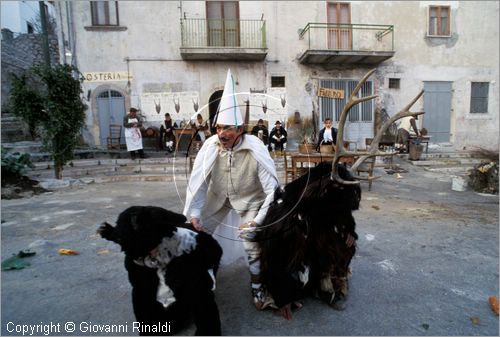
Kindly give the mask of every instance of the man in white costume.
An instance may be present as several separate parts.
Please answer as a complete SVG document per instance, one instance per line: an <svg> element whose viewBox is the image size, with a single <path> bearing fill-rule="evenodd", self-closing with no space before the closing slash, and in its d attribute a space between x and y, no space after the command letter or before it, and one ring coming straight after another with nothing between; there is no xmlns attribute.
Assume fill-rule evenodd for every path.
<svg viewBox="0 0 500 337"><path fill-rule="evenodd" d="M274 197L274 191L279 185L275 165L266 147L261 140L252 135L245 135L243 120L234 92L234 81L228 69L226 81L218 112L216 126L217 134L209 138L205 141L196 158L188 186L184 214L197 230L207 230L213 234L217 226L231 227L237 230L242 241L248 260L251 277L252 296L256 307L259 311L272 304L272 300L266 296L266 292L259 279L260 269L260 251L257 243L251 241L256 227L263 221L268 208ZM224 238L219 237L218 240L223 248L225 247Z"/></svg>

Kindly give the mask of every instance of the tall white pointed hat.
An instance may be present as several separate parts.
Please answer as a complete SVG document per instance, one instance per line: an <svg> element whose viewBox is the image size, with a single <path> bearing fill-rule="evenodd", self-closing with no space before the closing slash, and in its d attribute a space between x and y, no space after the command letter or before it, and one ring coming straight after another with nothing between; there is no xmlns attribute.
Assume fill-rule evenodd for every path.
<svg viewBox="0 0 500 337"><path fill-rule="evenodd" d="M243 120L239 106L237 100L235 93L235 86L233 78L230 69L228 69L226 80L222 97L220 101L219 110L217 119L216 123L223 125L233 125L238 126L243 125Z"/></svg>

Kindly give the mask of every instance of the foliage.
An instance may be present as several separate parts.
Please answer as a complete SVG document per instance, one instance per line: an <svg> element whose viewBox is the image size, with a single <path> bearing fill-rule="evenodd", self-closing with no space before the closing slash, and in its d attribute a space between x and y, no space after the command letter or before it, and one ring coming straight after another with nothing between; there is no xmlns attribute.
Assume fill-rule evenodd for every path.
<svg viewBox="0 0 500 337"><path fill-rule="evenodd" d="M1 146L1 167L2 177L4 178L7 176L22 177L26 172L27 168L35 168L31 161L30 155L27 153L19 154L21 153L12 153L7 150L4 146Z"/></svg>
<svg viewBox="0 0 500 337"><path fill-rule="evenodd" d="M494 194L498 194L499 188L499 170L498 159L497 161L483 162L477 165L469 171L470 180L469 178L469 184L474 190L478 192Z"/></svg>
<svg viewBox="0 0 500 337"><path fill-rule="evenodd" d="M57 173L58 168L62 170L62 166L67 162L73 158L73 150L78 145L80 130L84 126L86 105L82 102L81 95L82 91L81 84L83 77L76 79L73 76L73 72L79 73L75 67L65 64L51 68L44 66L35 67L34 71L45 85L45 91L44 96L47 113L47 118L42 121L44 133L42 138L47 149L52 153L56 170L56 178L61 178Z"/></svg>
<svg viewBox="0 0 500 337"><path fill-rule="evenodd" d="M12 73L12 83L10 105L10 111L16 116L22 119L28 126L31 137L35 139L37 135L36 132L37 126L39 126L44 117L43 108L44 110L43 99L36 88L36 83L28 84L30 82L35 82L30 78L29 73L18 75Z"/></svg>
<svg viewBox="0 0 500 337"><path fill-rule="evenodd" d="M80 130L84 126L86 105L81 101L81 83L84 77L74 78L73 74L81 75L76 68L67 64L61 65L59 64L51 68L43 65L35 66L30 70L33 75L31 78L27 77L20 81L18 90L19 96L16 102L20 106L15 106L15 110L25 105L25 111L32 113L39 111L35 115L42 128L42 140L47 151L51 153L54 160L55 175L58 179L62 178L62 166L73 158L73 150L78 145ZM28 93L32 93L37 99L22 101L21 99Z"/></svg>

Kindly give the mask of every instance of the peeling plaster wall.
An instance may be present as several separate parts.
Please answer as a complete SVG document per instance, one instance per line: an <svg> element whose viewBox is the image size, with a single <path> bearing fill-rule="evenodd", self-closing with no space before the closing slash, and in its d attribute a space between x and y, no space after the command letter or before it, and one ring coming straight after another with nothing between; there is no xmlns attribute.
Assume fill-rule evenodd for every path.
<svg viewBox="0 0 500 337"><path fill-rule="evenodd" d="M215 91L223 88L226 72L230 68L237 82L237 91L270 88L272 76L286 76L286 109L290 116L296 111L308 114L313 108L312 88L317 85L319 79L360 79L371 67L330 67L300 64L297 59L308 47L307 39L299 40L299 32L309 22L326 22L327 2L243 1L239 2L240 19L266 20L267 57L260 62L183 61L180 54L181 36L180 18L206 18L206 5L205 1L127 1L119 3L120 26L127 28L121 31L92 31L84 28L91 25L89 2L73 2L74 21L78 66L81 72L112 71L127 72L126 58L131 59L127 66L132 78L129 92L125 82L84 83L84 91L91 89L94 98L94 91L104 84L125 93L126 108L141 105L140 98L144 93L159 92L199 92L200 110ZM471 146L498 147L498 108L499 2L469 1L351 1L351 23L394 25L394 57L380 64L373 78L375 91L380 97L374 102L378 109L385 108L390 116L396 113L422 89L425 81L453 81L450 141L458 149ZM451 7L451 37L427 37L428 5L445 5ZM469 112L471 81L486 81L490 83L489 110L487 114L473 117ZM99 128L95 105L95 99L91 99L87 122L95 141L99 141ZM401 78L400 89L388 89L389 77ZM412 111L423 110L423 99L419 99ZM162 111L173 113L173 105L162 107ZM62 15L63 23L67 19Z"/></svg>

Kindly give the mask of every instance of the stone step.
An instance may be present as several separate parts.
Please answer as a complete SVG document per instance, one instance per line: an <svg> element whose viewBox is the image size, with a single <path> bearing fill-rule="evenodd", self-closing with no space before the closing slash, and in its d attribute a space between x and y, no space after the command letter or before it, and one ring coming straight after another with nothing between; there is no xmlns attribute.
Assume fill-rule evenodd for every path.
<svg viewBox="0 0 500 337"><path fill-rule="evenodd" d="M468 158L458 158L454 159L450 158L444 158L440 160L439 159L431 160L423 160L413 161L409 160L410 163L416 166L439 166L468 165L472 165L481 163L483 161L482 159Z"/></svg>
<svg viewBox="0 0 500 337"><path fill-rule="evenodd" d="M454 166L448 166L424 167L424 170L432 172L446 173L456 175L466 174L469 170L473 169L473 166L467 165L458 165Z"/></svg>
<svg viewBox="0 0 500 337"><path fill-rule="evenodd" d="M20 141L16 142L8 142L2 143L3 146L11 152L28 153L33 154L42 152L42 148L43 146L41 142L35 141ZM3 129L3 125L2 123L2 127Z"/></svg>

